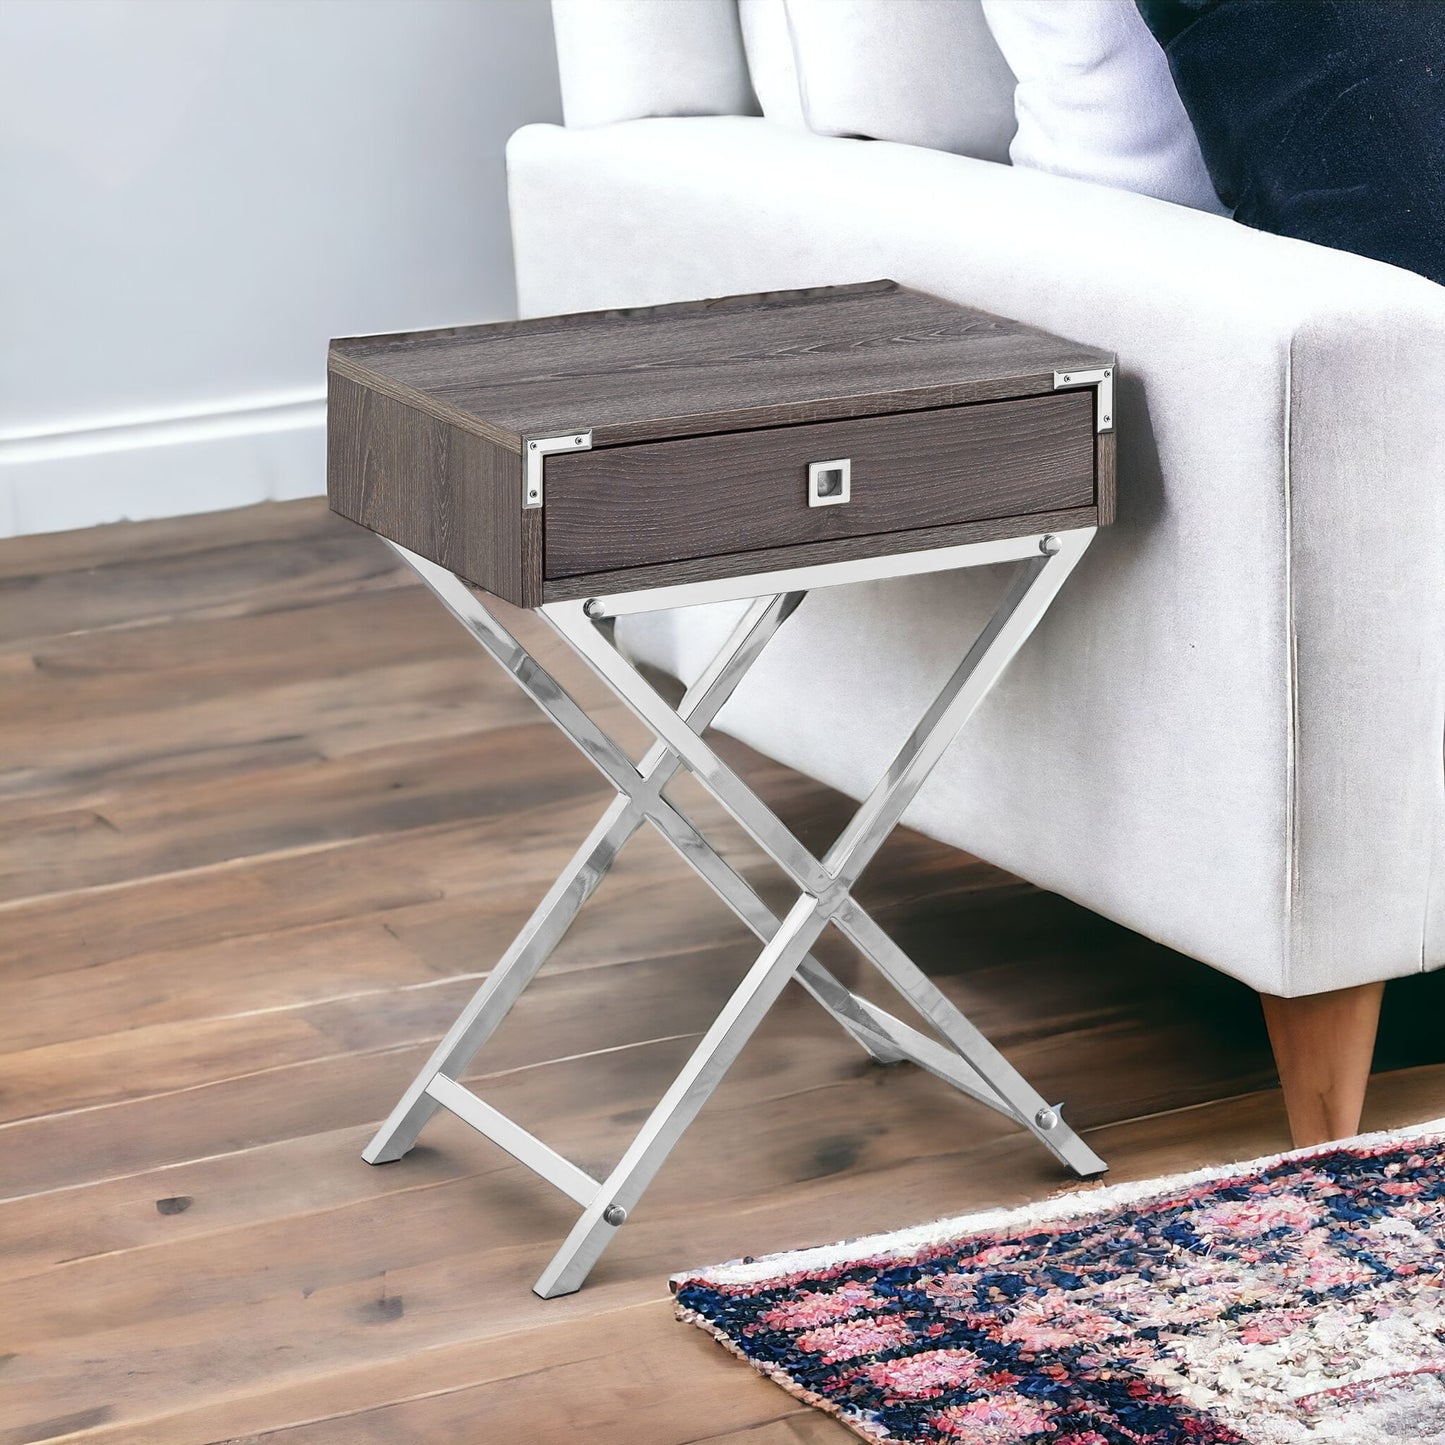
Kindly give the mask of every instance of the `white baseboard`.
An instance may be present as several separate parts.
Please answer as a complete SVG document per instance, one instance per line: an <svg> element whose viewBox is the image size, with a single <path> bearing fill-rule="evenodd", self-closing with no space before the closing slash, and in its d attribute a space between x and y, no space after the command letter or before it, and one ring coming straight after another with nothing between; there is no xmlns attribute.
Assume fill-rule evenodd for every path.
<svg viewBox="0 0 1445 1445"><path fill-rule="evenodd" d="M167 416L150 416L83 424L42 434L0 435L0 537L63 530L110 522L180 515L325 492L325 396L305 394Z"/></svg>

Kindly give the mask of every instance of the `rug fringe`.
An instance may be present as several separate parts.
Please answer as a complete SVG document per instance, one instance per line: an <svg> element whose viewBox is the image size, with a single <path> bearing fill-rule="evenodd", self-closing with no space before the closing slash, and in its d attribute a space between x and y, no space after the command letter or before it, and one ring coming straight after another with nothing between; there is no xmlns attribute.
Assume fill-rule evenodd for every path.
<svg viewBox="0 0 1445 1445"><path fill-rule="evenodd" d="M673 1275L668 1282L674 1291L691 1281L715 1285L746 1285L797 1272L814 1273L862 1259L908 1256L969 1234L1016 1226L1040 1225L1089 1217L1237 1175L1253 1175L1287 1162L1305 1160L1347 1150L1370 1150L1410 1140L1445 1135L1445 1117L1428 1122L1204 1169L1092 1189L1039 1201L937 1220L920 1226L686 1271ZM677 1315L701 1326L731 1348L731 1343L689 1312L679 1309ZM762 1370L796 1395L785 1375Z"/></svg>

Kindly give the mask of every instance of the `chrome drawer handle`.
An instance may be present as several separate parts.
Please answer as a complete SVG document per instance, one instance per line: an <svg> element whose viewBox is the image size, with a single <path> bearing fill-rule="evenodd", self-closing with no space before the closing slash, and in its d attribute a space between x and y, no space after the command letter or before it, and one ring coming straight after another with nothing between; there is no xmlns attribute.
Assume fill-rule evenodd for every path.
<svg viewBox="0 0 1445 1445"><path fill-rule="evenodd" d="M851 470L850 458L811 462L808 467L808 506L817 507L844 504L850 502Z"/></svg>

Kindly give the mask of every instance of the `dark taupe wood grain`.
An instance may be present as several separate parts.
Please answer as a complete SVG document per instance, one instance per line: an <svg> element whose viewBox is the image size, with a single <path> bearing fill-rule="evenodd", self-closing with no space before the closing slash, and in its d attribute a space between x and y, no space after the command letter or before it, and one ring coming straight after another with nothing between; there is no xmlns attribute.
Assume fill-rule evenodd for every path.
<svg viewBox="0 0 1445 1445"><path fill-rule="evenodd" d="M1095 447L1096 494L1099 526L1112 525L1116 516L1116 431L1095 434Z"/></svg>
<svg viewBox="0 0 1445 1445"><path fill-rule="evenodd" d="M545 577L549 578L757 550L786 541L803 544L1090 505L1095 498L1091 393L1076 390L1014 401L720 435L559 455L548 462ZM841 506L808 506L808 463L847 457L851 464L851 499Z"/></svg>
<svg viewBox="0 0 1445 1445"><path fill-rule="evenodd" d="M593 449L587 462L617 478L621 459L604 457L613 448L919 413L1049 394L1055 371L1112 365L1112 356L1021 324L883 282L746 296L332 342L329 366L332 384L330 489L334 509L519 605L535 606L542 596L542 518L535 509L519 513L521 458L526 440L590 429ZM549 527L553 562L571 572L657 564L658 551L602 556L602 548L566 557L568 535ZM867 506L841 518L799 518L796 534L769 536L767 545L855 537ZM912 528L999 514L991 507L958 507L918 496ZM679 563L721 553L714 528L698 527L691 546L674 536L663 550ZM546 489L580 458L560 453L544 462ZM1074 503L1072 494L1019 497L1028 510ZM606 536L631 535L630 528L612 522ZM847 453L842 444L822 449L824 457ZM764 545L754 538L721 549ZM671 478L682 489L690 470Z"/></svg>
<svg viewBox="0 0 1445 1445"><path fill-rule="evenodd" d="M1091 505L1079 508L819 542L776 547L709 558L702 558L546 580L543 587L543 601L552 602L775 570L988 541L1035 532L1054 532L1096 525L1097 509Z"/></svg>
<svg viewBox="0 0 1445 1445"><path fill-rule="evenodd" d="M518 436L559 434L579 426L592 427L595 446L998 399L1050 390L1053 371L1111 365L1112 355L994 315L964 307L883 280L860 285L752 295L333 342L332 366L354 376L378 374L401 395L443 417L471 417L481 432L508 446Z"/></svg>
<svg viewBox="0 0 1445 1445"><path fill-rule="evenodd" d="M462 425L437 417L333 370L328 385L328 493L333 510L443 566L491 592L527 607L539 601L540 513L521 508L521 455Z"/></svg>

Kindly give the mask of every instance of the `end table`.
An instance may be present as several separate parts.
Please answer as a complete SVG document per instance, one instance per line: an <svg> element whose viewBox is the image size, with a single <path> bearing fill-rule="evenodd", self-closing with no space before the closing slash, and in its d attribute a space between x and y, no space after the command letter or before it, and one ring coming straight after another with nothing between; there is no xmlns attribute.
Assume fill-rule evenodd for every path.
<svg viewBox="0 0 1445 1445"><path fill-rule="evenodd" d="M534 1288L544 1298L575 1292L785 985L795 978L872 1058L911 1061L1021 1125L1078 1175L1101 1173L1101 1160L857 903L851 891L934 767L1044 613L1114 507L1113 355L884 281L877 282L336 341L329 355L328 490L333 509L379 534L616 789L618 794L363 1153L374 1165L402 1158L437 1107L446 1107L577 1202L582 1215ZM611 1173L598 1181L481 1099L460 1080L642 823L650 822L762 942L759 955ZM706 728L809 589L1004 561L1020 564L1004 599L875 787L822 858L814 857L705 740ZM612 644L611 622L625 613L751 598L731 638L673 708ZM657 739L636 765L496 619L487 594L538 611ZM781 921L663 792L680 767L689 770L789 878L799 897ZM935 1032L926 1034L848 990L809 951L829 923L841 930Z"/></svg>

